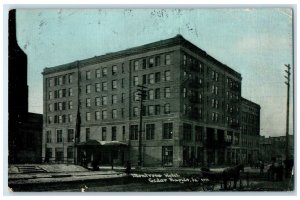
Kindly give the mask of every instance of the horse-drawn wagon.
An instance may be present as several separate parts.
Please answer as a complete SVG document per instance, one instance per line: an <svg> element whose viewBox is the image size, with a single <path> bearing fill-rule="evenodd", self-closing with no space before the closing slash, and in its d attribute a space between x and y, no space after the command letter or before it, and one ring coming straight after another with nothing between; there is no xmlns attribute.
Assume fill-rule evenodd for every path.
<svg viewBox="0 0 300 200"><path fill-rule="evenodd" d="M189 187L192 190L215 191L213 190L227 190L236 189L237 185L237 183L240 179L240 185L241 187L240 172L240 171L244 171L244 167L241 163L241 165L237 165L232 167L228 167L217 171L216 170L212 170L208 168L203 168L201 169L201 173L197 178L199 181L195 183L191 183Z"/></svg>

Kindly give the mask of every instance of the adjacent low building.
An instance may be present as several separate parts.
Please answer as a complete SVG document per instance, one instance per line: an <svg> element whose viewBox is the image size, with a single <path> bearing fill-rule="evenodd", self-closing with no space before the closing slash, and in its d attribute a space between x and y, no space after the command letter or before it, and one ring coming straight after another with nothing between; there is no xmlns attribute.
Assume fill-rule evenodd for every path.
<svg viewBox="0 0 300 200"><path fill-rule="evenodd" d="M279 161L283 161L286 160L286 136L270 137L261 136L260 139L260 149L259 153L260 159L264 161L265 162L269 162L269 163L273 160ZM294 135L289 135L289 159L294 157Z"/></svg>
<svg viewBox="0 0 300 200"><path fill-rule="evenodd" d="M259 151L260 129L260 109L261 109L259 105L244 98L242 98L241 121L241 144L240 142L241 150L241 158L244 162L245 163L253 164L258 162L259 158Z"/></svg>
<svg viewBox="0 0 300 200"><path fill-rule="evenodd" d="M241 140L253 141L259 138L259 106L253 103L246 102L241 96L241 74L228 67L179 35L172 38L121 51L44 69L43 74L44 89L43 152L44 161L51 162L69 162L81 163L85 159L89 162L95 161L105 164L113 163L120 164L130 161L132 165L136 165L141 154L142 166L162 166L221 165L245 162L241 156L244 149L249 147ZM244 104L255 109L255 123L249 122L251 132L245 132L247 136L243 136L241 117ZM139 141L140 121L140 112L142 112L142 137ZM246 157L253 152L249 150ZM141 107L141 96L145 96L142 101Z"/></svg>

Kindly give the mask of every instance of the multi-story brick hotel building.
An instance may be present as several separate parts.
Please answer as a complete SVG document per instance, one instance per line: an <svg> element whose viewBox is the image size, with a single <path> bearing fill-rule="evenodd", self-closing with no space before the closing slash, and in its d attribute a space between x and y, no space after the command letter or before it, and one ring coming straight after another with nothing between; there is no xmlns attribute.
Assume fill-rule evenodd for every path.
<svg viewBox="0 0 300 200"><path fill-rule="evenodd" d="M135 166L138 162L139 152L140 96L139 85L145 86L146 95L141 111L143 116L142 123L141 158L143 166L180 166L235 163L240 162L247 162L252 147L245 146L243 141L253 137L259 139L259 123L254 123L253 132L246 137L242 137L241 114L243 107L241 93L241 74L218 61L179 35L172 38L121 51L44 69L44 115L43 138L43 156L45 161L59 162L64 161L80 163L83 155L89 161L98 160L102 165L113 162L121 164L129 160ZM260 107L256 104L248 102L247 106L252 106L256 113L254 121L259 122Z"/></svg>

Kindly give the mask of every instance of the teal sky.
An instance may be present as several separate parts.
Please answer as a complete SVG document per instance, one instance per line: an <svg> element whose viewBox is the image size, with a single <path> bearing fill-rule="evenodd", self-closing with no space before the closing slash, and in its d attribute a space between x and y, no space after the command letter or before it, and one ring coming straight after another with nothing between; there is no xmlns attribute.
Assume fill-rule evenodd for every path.
<svg viewBox="0 0 300 200"><path fill-rule="evenodd" d="M284 64L293 64L292 39L292 10L283 8L244 9L240 8L226 9L117 9L17 9L17 19L18 43L28 56L29 111L32 112L43 113L42 77L41 73L45 67L50 67L132 47L172 37L179 33L188 40L196 45L218 60L242 74L242 96L261 105L261 134L268 136L277 136L285 134L286 107L286 88L284 74ZM291 122L290 134L293 131Z"/></svg>

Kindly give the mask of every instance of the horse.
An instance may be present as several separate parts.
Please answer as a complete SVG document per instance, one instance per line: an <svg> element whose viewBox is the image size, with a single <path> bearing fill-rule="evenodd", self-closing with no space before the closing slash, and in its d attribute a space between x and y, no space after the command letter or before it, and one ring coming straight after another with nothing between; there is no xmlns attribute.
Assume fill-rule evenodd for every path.
<svg viewBox="0 0 300 200"><path fill-rule="evenodd" d="M238 165L224 169L222 173L223 185L224 183L224 189L227 190L227 182L230 181L231 178L233 178L234 184L234 189L236 188L237 182L240 178L240 171L243 171L244 173L244 165L242 164L240 164Z"/></svg>
<svg viewBox="0 0 300 200"><path fill-rule="evenodd" d="M240 164L235 166L226 168L222 171L214 172L212 171L208 168L201 168L201 171L204 178L208 178L211 182L221 181L223 183L223 187L226 191L228 189L227 184L232 178L234 182L234 188L236 188L236 184L240 177L240 171L244 171L244 165L242 164ZM222 188L222 183L221 186Z"/></svg>

